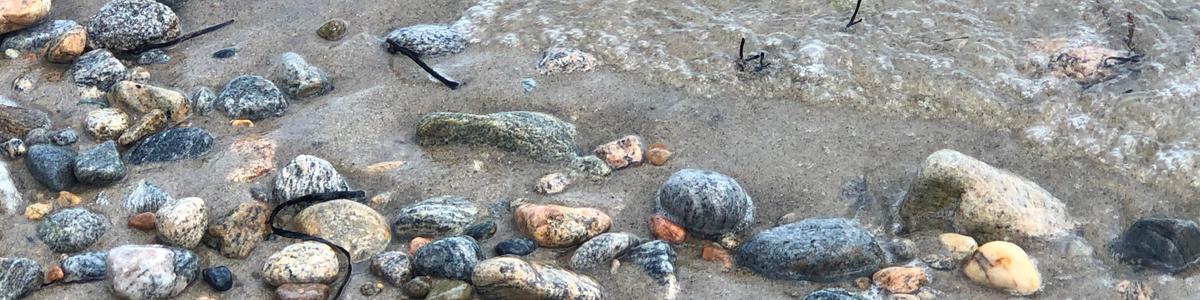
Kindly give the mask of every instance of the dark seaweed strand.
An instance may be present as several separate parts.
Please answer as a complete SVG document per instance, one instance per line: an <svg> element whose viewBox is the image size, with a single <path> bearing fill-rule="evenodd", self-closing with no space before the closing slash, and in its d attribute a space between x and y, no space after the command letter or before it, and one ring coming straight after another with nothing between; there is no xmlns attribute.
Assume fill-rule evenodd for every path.
<svg viewBox="0 0 1200 300"><path fill-rule="evenodd" d="M740 44L739 47L739 61L744 61L744 52L745 38L741 38Z"/></svg>
<svg viewBox="0 0 1200 300"><path fill-rule="evenodd" d="M388 40L388 51L392 53L396 53L398 52L408 57L421 67L422 69L452 90L456 90L460 83L448 79L439 74L420 59L418 54L410 49L396 42Z"/></svg>
<svg viewBox="0 0 1200 300"><path fill-rule="evenodd" d="M189 33L163 43L153 44L134 49L126 52L132 54L139 54L150 50L169 47L188 40L220 29L233 23L236 20L230 19L230 20Z"/></svg>
<svg viewBox="0 0 1200 300"><path fill-rule="evenodd" d="M859 12L862 1L863 0L858 0L856 3L855 9L848 23L845 28L845 29L849 29L854 25L859 23L863 20L862 19L858 19L856 20L858 12Z"/></svg>
<svg viewBox="0 0 1200 300"><path fill-rule="evenodd" d="M305 241L316 241L337 249L346 259L346 274L339 286L332 299L337 300L348 283L352 272L352 266L350 253L344 248L327 240L309 235L280 228L275 226L276 215L285 208L290 206L315 202L320 202L338 199L360 199L365 197L364 191L337 191L311 194L289 200L275 207L269 216L268 223L271 227L273 234L288 238L299 239Z"/></svg>

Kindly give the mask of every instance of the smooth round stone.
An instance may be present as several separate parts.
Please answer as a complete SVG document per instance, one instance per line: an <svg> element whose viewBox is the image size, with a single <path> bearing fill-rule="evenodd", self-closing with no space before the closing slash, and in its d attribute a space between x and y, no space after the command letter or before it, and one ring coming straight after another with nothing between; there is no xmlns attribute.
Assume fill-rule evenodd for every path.
<svg viewBox="0 0 1200 300"><path fill-rule="evenodd" d="M994 241L983 244L969 259L964 260L963 274L973 281L977 283L1004 290L1011 294L1027 296L1037 293L1042 287L1041 275L1036 266L1022 248L1010 242L1000 241Z"/></svg>
<svg viewBox="0 0 1200 300"><path fill-rule="evenodd" d="M189 284L199 277L199 267L196 255L190 251L182 249L157 245L125 245L110 249L106 257L108 268L107 273L111 282L113 294L119 298L132 299L164 299L177 296L183 292Z"/></svg>
<svg viewBox="0 0 1200 300"><path fill-rule="evenodd" d="M171 244L185 248L192 248L198 245L208 225L207 209L204 199L193 197L176 200L163 206L155 213L156 219L157 234L159 238Z"/></svg>
<svg viewBox="0 0 1200 300"><path fill-rule="evenodd" d="M175 200L160 188L153 184L145 180L140 180L132 192L125 198L123 206L127 209L131 210L135 213L150 212L157 212L160 207Z"/></svg>
<svg viewBox="0 0 1200 300"><path fill-rule="evenodd" d="M398 44L405 47L422 56L434 56L459 53L465 49L466 43L465 37L458 31L443 25L427 24L420 24L407 27L398 28L390 32L386 38L388 42Z"/></svg>
<svg viewBox="0 0 1200 300"><path fill-rule="evenodd" d="M576 131L574 126L549 114L525 111L514 111L479 115L462 113L438 112L423 115L417 126L417 142L422 146L429 146L453 144L478 145L489 145L504 151L520 154L544 162L559 162L568 161L577 157L575 140ZM598 161L602 166L604 161Z"/></svg>
<svg viewBox="0 0 1200 300"><path fill-rule="evenodd" d="M296 215L294 221L297 227L297 231L328 240L346 249L354 262L365 260L384 250L391 241L391 234L388 230L387 222L380 214L373 209L363 204L350 200L340 199L318 203L306 208Z"/></svg>
<svg viewBox="0 0 1200 300"><path fill-rule="evenodd" d="M331 41L336 41L341 39L346 33L348 25L343 19L330 19L317 29L317 35L324 39Z"/></svg>
<svg viewBox="0 0 1200 300"><path fill-rule="evenodd" d="M630 233L621 232L619 233L607 233L601 234L589 240L581 245L575 252L570 261L571 269L578 271L587 271L594 270L601 266L605 266L613 260L625 255L632 248L644 242L640 237Z"/></svg>
<svg viewBox="0 0 1200 300"><path fill-rule="evenodd" d="M636 246L629 250L628 256L633 262L641 267L646 274L655 279L658 284L662 285L666 285L674 281L674 266L676 259L676 253L669 244L661 240L654 240Z"/></svg>
<svg viewBox="0 0 1200 300"><path fill-rule="evenodd" d="M428 276L418 276L405 283L403 287L403 294L411 298L424 299L429 294L433 279Z"/></svg>
<svg viewBox="0 0 1200 300"><path fill-rule="evenodd" d="M129 75L127 68L110 52L106 49L96 49L85 53L77 59L72 66L70 71L72 80L77 84L85 86L93 86L101 90L106 91L110 89L112 85L120 81L127 79Z"/></svg>
<svg viewBox="0 0 1200 300"><path fill-rule="evenodd" d="M229 291L233 286L233 275L227 267L223 266L205 268L202 272L203 280L214 290L220 292Z"/></svg>
<svg viewBox="0 0 1200 300"><path fill-rule="evenodd" d="M476 241L469 237L458 236L436 240L420 248L413 254L413 270L417 274L449 279L469 281L475 266L484 256Z"/></svg>
<svg viewBox="0 0 1200 300"><path fill-rule="evenodd" d="M108 185L124 179L127 173L126 168L122 162L114 141L109 140L86 152L82 153L76 157L74 170L75 176L81 183L92 185Z"/></svg>
<svg viewBox="0 0 1200 300"><path fill-rule="evenodd" d="M576 208L554 205L528 204L521 204L514 210L514 220L519 230L532 239L541 247L554 248L560 248L578 245L608 230L611 226L611 218L602 211L592 208Z"/></svg>
<svg viewBox="0 0 1200 300"><path fill-rule="evenodd" d="M63 270L64 276L62 282L66 283L77 282L87 282L103 280L107 277L107 251L95 251L93 252L88 252L75 255L63 260L60 264Z"/></svg>
<svg viewBox="0 0 1200 300"><path fill-rule="evenodd" d="M392 227L399 238L420 236L436 237L457 235L463 233L467 226L473 222L478 212L476 205L465 198L456 196L440 196L421 201L402 208L398 214Z"/></svg>
<svg viewBox="0 0 1200 300"><path fill-rule="evenodd" d="M20 30L43 20L48 15L52 5L52 0L24 0L22 1L5 1L0 7L0 34Z"/></svg>
<svg viewBox="0 0 1200 300"><path fill-rule="evenodd" d="M685 169L673 174L663 185L656 196L656 211L665 216L674 223L702 236L712 237L744 230L754 221L754 206L751 198L733 178L712 171Z"/></svg>
<svg viewBox="0 0 1200 300"><path fill-rule="evenodd" d="M69 208L53 213L42 220L37 229L39 238L53 251L61 253L70 253L80 251L97 242L111 226L108 220L102 215L95 213L83 208Z"/></svg>
<svg viewBox="0 0 1200 300"><path fill-rule="evenodd" d="M212 147L214 140L211 134L201 128L192 127L190 128L172 128L150 136L143 140L130 151L127 160L132 164L137 165L151 163L171 162L181 160L195 159L207 154Z"/></svg>
<svg viewBox="0 0 1200 300"><path fill-rule="evenodd" d="M516 257L495 257L479 263L472 276L472 280L477 292L485 299L558 299L591 300L603 299L602 287L591 278L568 271L535 263L530 263Z"/></svg>
<svg viewBox="0 0 1200 300"><path fill-rule="evenodd" d="M350 190L348 183L328 161L311 155L299 155L277 173L272 192L274 202L279 203L312 194L329 192L346 191Z"/></svg>
<svg viewBox="0 0 1200 300"><path fill-rule="evenodd" d="M808 219L770 229L759 233L736 249L735 257L738 264L771 279L829 282L867 276L878 270L885 261L885 254L873 237L856 223L850 220L837 218L838 219Z"/></svg>
<svg viewBox="0 0 1200 300"><path fill-rule="evenodd" d="M491 238L496 233L497 227L496 222L489 220L484 222L472 225L465 230L464 231L464 235L470 236L478 241L483 241Z"/></svg>
<svg viewBox="0 0 1200 300"><path fill-rule="evenodd" d="M74 187L77 183L74 173L74 162L76 153L70 149L46 144L29 146L25 163L33 178L54 192L66 190Z"/></svg>
<svg viewBox="0 0 1200 300"><path fill-rule="evenodd" d="M471 300L473 291L471 285L462 281L454 280L436 279L433 283L428 294L425 299L428 300Z"/></svg>
<svg viewBox="0 0 1200 300"><path fill-rule="evenodd" d="M1147 267L1170 273L1176 273L1186 270L1200 261L1200 228L1192 220L1147 217L1137 220L1116 240L1112 243L1111 248L1115 256L1123 263L1141 267Z"/></svg>
<svg viewBox="0 0 1200 300"><path fill-rule="evenodd" d="M215 107L232 119L248 119L256 121L274 116L282 116L288 107L288 103L274 83L260 76L250 75L242 75L231 80L217 97Z"/></svg>
<svg viewBox="0 0 1200 300"><path fill-rule="evenodd" d="M104 5L91 19L86 26L88 42L91 47L95 49L131 50L157 43L163 43L180 35L180 27L178 18L172 10L167 6L152 0L114 0Z"/></svg>
<svg viewBox="0 0 1200 300"><path fill-rule="evenodd" d="M512 238L498 243L494 248L495 255L511 255L524 256L532 253L538 248L535 241L525 238Z"/></svg>
<svg viewBox="0 0 1200 300"><path fill-rule="evenodd" d="M35 261L24 258L17 258L5 257L0 259L0 299L19 299L40 288L43 283L44 275L41 266Z"/></svg>
<svg viewBox="0 0 1200 300"><path fill-rule="evenodd" d="M411 261L407 254L399 251L387 251L379 254L372 258L370 269L372 273L380 277L393 286L400 287L406 283L411 275Z"/></svg>
<svg viewBox="0 0 1200 300"><path fill-rule="evenodd" d="M339 271L339 263L336 251L323 243L308 241L290 245L271 255L263 269L262 274L264 281L273 286L279 286L285 284L322 283L327 284L335 280Z"/></svg>
<svg viewBox="0 0 1200 300"><path fill-rule="evenodd" d="M856 295L844 290L835 288L828 288L826 289L819 290L805 296L804 300L866 300L866 298Z"/></svg>
<svg viewBox="0 0 1200 300"><path fill-rule="evenodd" d="M170 61L171 57L167 53L161 49L153 49L142 53L138 58L137 62L141 65L164 64Z"/></svg>

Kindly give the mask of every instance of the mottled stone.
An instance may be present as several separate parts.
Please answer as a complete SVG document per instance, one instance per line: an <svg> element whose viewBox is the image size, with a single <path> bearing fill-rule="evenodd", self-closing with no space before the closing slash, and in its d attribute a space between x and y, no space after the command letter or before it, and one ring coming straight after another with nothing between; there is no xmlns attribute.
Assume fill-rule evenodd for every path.
<svg viewBox="0 0 1200 300"><path fill-rule="evenodd" d="M217 95L215 93L211 88L203 86L195 88L195 89L190 99L192 108L195 113L202 116L206 116L212 112Z"/></svg>
<svg viewBox="0 0 1200 300"><path fill-rule="evenodd" d="M485 299L552 299L575 300L598 300L604 298L602 287L591 278L568 271L536 263L532 263L513 257L497 257L480 262L475 269L471 279L477 293Z"/></svg>
<svg viewBox="0 0 1200 300"><path fill-rule="evenodd" d="M642 238L630 233L621 232L619 233L607 233L601 234L583 243L575 252L570 261L570 268L577 271L591 271L602 266L606 266L613 260L625 255L630 249L644 242Z"/></svg>
<svg viewBox="0 0 1200 300"><path fill-rule="evenodd" d="M929 282L928 278L922 268L918 267L890 267L881 270L872 275L872 279L875 285L879 286L892 293L910 294L916 292L920 287Z"/></svg>
<svg viewBox="0 0 1200 300"><path fill-rule="evenodd" d="M805 296L803 300L866 300L866 298L859 296L842 289L832 288L826 288L811 293Z"/></svg>
<svg viewBox="0 0 1200 300"><path fill-rule="evenodd" d="M89 46L98 49L103 48L121 51L138 49L153 44L166 42L180 35L180 27L178 18L172 10L167 6L152 0L114 0L101 7L97 13L90 18L86 26Z"/></svg>
<svg viewBox="0 0 1200 300"><path fill-rule="evenodd" d="M439 196L417 202L403 208L399 212L393 225L393 229L398 237L430 236L435 237L448 236L460 234L475 220L478 210L475 204L465 198L456 196Z"/></svg>
<svg viewBox="0 0 1200 300"><path fill-rule="evenodd" d="M158 132L167 126L166 115L162 110L154 109L140 116L138 120L134 125L123 132L116 141L121 145L126 146L136 143L146 137Z"/></svg>
<svg viewBox="0 0 1200 300"><path fill-rule="evenodd" d="M512 255L523 256L528 255L535 251L538 248L535 241L525 238L513 238L500 242L493 249L497 256L504 255Z"/></svg>
<svg viewBox="0 0 1200 300"><path fill-rule="evenodd" d="M533 189L539 193L548 195L560 193L564 191L568 185L572 183L569 177L562 173L551 173L539 178Z"/></svg>
<svg viewBox="0 0 1200 300"><path fill-rule="evenodd" d="M447 26L432 24L419 24L395 29L389 33L386 37L387 42L397 44L405 47L422 56L435 56L460 53L465 49L466 44L466 40L462 33Z"/></svg>
<svg viewBox="0 0 1200 300"><path fill-rule="evenodd" d="M327 21L316 31L317 35L322 38L331 41L336 41L342 39L346 33L348 25L344 20L335 18Z"/></svg>
<svg viewBox="0 0 1200 300"><path fill-rule="evenodd" d="M117 149L114 141L109 140L88 151L81 154L76 157L74 171L75 176L81 183L92 185L107 185L122 180L126 175L126 168L120 159L119 153Z"/></svg>
<svg viewBox="0 0 1200 300"><path fill-rule="evenodd" d="M117 138L129 127L130 121L128 114L117 108L104 108L91 111L87 114L85 121L85 130L98 140L108 140Z"/></svg>
<svg viewBox="0 0 1200 300"><path fill-rule="evenodd" d="M636 166L641 164L644 158L643 144L638 136L631 135L599 146L593 151L596 156L602 158L611 169L615 170L631 166Z"/></svg>
<svg viewBox="0 0 1200 300"><path fill-rule="evenodd" d="M402 287L409 279L411 275L411 261L407 254L399 251L387 251L379 254L372 258L370 266L371 272L395 287Z"/></svg>
<svg viewBox="0 0 1200 300"><path fill-rule="evenodd" d="M725 271L730 271L733 267L733 256L726 249L710 245L705 245L701 251L701 258L706 261L715 262L720 262L724 268Z"/></svg>
<svg viewBox="0 0 1200 300"><path fill-rule="evenodd" d="M106 97L109 102L115 104L120 103L139 113L147 113L155 109L163 111L172 124L179 124L186 120L191 111L190 102L184 94L178 91L130 81L120 81L112 86Z"/></svg>
<svg viewBox="0 0 1200 300"><path fill-rule="evenodd" d="M1155 269L1172 274L1184 271L1200 261L1200 230L1195 222L1190 220L1147 217L1136 221L1119 237L1110 246L1113 253L1121 262L1135 266Z"/></svg>
<svg viewBox="0 0 1200 300"><path fill-rule="evenodd" d="M192 248L198 245L208 225L207 207L203 198L189 197L170 202L159 208L155 214L157 218L157 236L164 241L183 248Z"/></svg>
<svg viewBox="0 0 1200 300"><path fill-rule="evenodd" d="M95 251L77 254L64 259L60 264L64 273L64 277L62 281L66 283L77 282L87 282L103 280L107 277L107 251Z"/></svg>
<svg viewBox="0 0 1200 300"><path fill-rule="evenodd" d="M5 156L11 160L15 160L20 158L26 154L27 149L24 141L18 138L12 138L0 145L4 152Z"/></svg>
<svg viewBox="0 0 1200 300"><path fill-rule="evenodd" d="M35 261L24 258L18 258L4 257L0 259L0 299L17 299L22 298L32 292L40 289L43 282L44 275L41 266Z"/></svg>
<svg viewBox="0 0 1200 300"><path fill-rule="evenodd" d="M20 212L21 207L23 207L25 202L20 192L15 185L11 174L8 169L8 164L0 162L0 214L10 215Z"/></svg>
<svg viewBox="0 0 1200 300"><path fill-rule="evenodd" d="M376 281L368 282L361 285L359 290L362 295L370 297L382 293L384 287L385 287L383 283Z"/></svg>
<svg viewBox="0 0 1200 300"><path fill-rule="evenodd" d="M953 256L959 259L964 258L974 252L978 246L977 242L972 238L968 236L952 233L946 233L939 235L939 240L945 250L949 252Z"/></svg>
<svg viewBox="0 0 1200 300"><path fill-rule="evenodd" d="M520 81L523 91L527 94L529 94L533 92L537 87L537 83L534 79L530 78L525 78Z"/></svg>
<svg viewBox="0 0 1200 300"><path fill-rule="evenodd" d="M78 135L73 129L69 128L65 128L60 130L53 132L49 137L50 142L55 145L60 146L70 146L78 141Z"/></svg>
<svg viewBox="0 0 1200 300"><path fill-rule="evenodd" d="M265 282L273 286L278 286L289 283L295 284L312 283L329 283L335 280L339 271L339 261L335 250L324 244L316 242L308 241L290 245L271 255L263 269L262 276Z"/></svg>
<svg viewBox="0 0 1200 300"><path fill-rule="evenodd" d="M541 247L560 248L578 245L591 238L607 231L612 225L611 218L602 211L592 208L574 208L556 205L520 204L514 211L514 220L519 230L532 239Z"/></svg>
<svg viewBox="0 0 1200 300"><path fill-rule="evenodd" d="M427 114L421 118L417 127L417 142L423 146L442 145L454 143L471 145L480 144L490 145L505 151L513 152L545 162L567 161L576 157L575 130L573 125L547 114L535 112L517 111L479 115L442 112Z"/></svg>
<svg viewBox="0 0 1200 300"><path fill-rule="evenodd" d="M127 159L131 164L137 165L151 163L171 162L181 160L196 159L208 153L214 143L213 138L205 129L194 128L172 128L150 136L130 150Z"/></svg>
<svg viewBox="0 0 1200 300"><path fill-rule="evenodd" d="M48 203L34 203L26 206L23 216L27 219L33 221L40 220L53 209L52 205Z"/></svg>
<svg viewBox="0 0 1200 300"><path fill-rule="evenodd" d="M497 225L494 221L488 220L483 222L472 225L464 230L463 234L471 237L478 241L484 241L491 238L496 233Z"/></svg>
<svg viewBox="0 0 1200 300"><path fill-rule="evenodd" d="M280 62L276 72L278 81L282 83L283 91L289 96L295 98L303 98L323 95L333 90L334 88L332 81L324 70L310 64L299 54L291 52L286 52L280 56Z"/></svg>
<svg viewBox="0 0 1200 300"><path fill-rule="evenodd" d="M421 237L415 237L410 240L408 250L414 253L419 249L433 241L429 238Z"/></svg>
<svg viewBox="0 0 1200 300"><path fill-rule="evenodd" d="M1009 242L1001 241L994 241L982 245L970 258L966 259L963 268L963 272L968 278L977 283L1004 290L1012 294L1025 296L1037 293L1041 288L1041 274L1026 253L1018 246Z"/></svg>
<svg viewBox="0 0 1200 300"><path fill-rule="evenodd" d="M329 285L318 283L292 284L288 284L283 284L276 289L276 298L280 300L326 300L329 293Z"/></svg>
<svg viewBox="0 0 1200 300"><path fill-rule="evenodd" d="M23 0L19 1L8 1L0 2L0 34L16 31L37 23L45 18L49 13L52 1L48 0Z"/></svg>
<svg viewBox="0 0 1200 300"><path fill-rule="evenodd" d="M541 74L584 72L589 71L600 63L594 56L579 49L556 47L546 50L543 56L536 66Z"/></svg>
<svg viewBox="0 0 1200 300"><path fill-rule="evenodd" d="M93 86L105 91L109 90L111 86L120 81L127 79L129 75L127 68L106 49L96 49L85 53L77 59L69 71L72 75L72 79L76 84L86 86Z"/></svg>
<svg viewBox="0 0 1200 300"><path fill-rule="evenodd" d="M144 212L142 213L138 213L132 216L128 220L127 225L128 227L140 230L147 231L155 230L157 227L157 218L155 214L151 212Z"/></svg>
<svg viewBox="0 0 1200 300"><path fill-rule="evenodd" d="M885 254L872 236L855 222L844 219L807 219L802 221L773 228L759 233L735 250L735 258L738 264L771 279L828 282L866 276L878 270L884 262Z"/></svg>
<svg viewBox="0 0 1200 300"><path fill-rule="evenodd" d="M600 179L611 174L612 170L603 160L596 156L591 155L574 158L568 168L575 174L585 176L594 179Z"/></svg>
<svg viewBox="0 0 1200 300"><path fill-rule="evenodd" d="M476 264L485 257L478 245L471 237L458 236L436 240L415 251L413 257L413 270L416 274L458 280L470 281L472 272L475 268Z"/></svg>
<svg viewBox="0 0 1200 300"><path fill-rule="evenodd" d="M282 116L288 107L288 103L274 83L260 76L250 75L242 75L231 80L217 97L215 107L232 119L242 119L259 120L274 116Z"/></svg>
<svg viewBox="0 0 1200 300"><path fill-rule="evenodd" d="M274 181L273 196L273 201L278 203L312 194L329 192L346 191L350 190L348 183L328 161L311 155L299 155L278 172Z"/></svg>
<svg viewBox="0 0 1200 300"><path fill-rule="evenodd" d="M472 289L471 285L463 281L453 280L438 279L433 281L433 283L425 300L468 300L472 299Z"/></svg>
<svg viewBox="0 0 1200 300"><path fill-rule="evenodd" d="M147 212L156 212L162 206L175 200L172 197L155 185L145 180L140 180L134 189L125 199L123 206L128 209L136 213Z"/></svg>
<svg viewBox="0 0 1200 300"><path fill-rule="evenodd" d="M189 284L199 277L198 257L190 251L181 249L156 245L125 245L110 249L106 257L108 268L107 273L111 283L113 293L117 298L132 299L164 299L181 294Z"/></svg>
<svg viewBox="0 0 1200 300"><path fill-rule="evenodd" d="M205 282L215 291L222 292L232 289L233 285L233 274L227 267L223 266L205 268L202 272L202 276Z"/></svg>
<svg viewBox="0 0 1200 300"><path fill-rule="evenodd" d="M57 282L63 279L64 277L63 271L61 267L57 266L53 266L46 272L45 279L45 283L52 283Z"/></svg>
<svg viewBox="0 0 1200 300"><path fill-rule="evenodd" d="M636 264L640 266L647 275L654 279L658 284L663 285L673 284L675 280L674 273L674 266L677 255L670 245L660 240L654 240L636 246L629 250L628 257Z"/></svg>
<svg viewBox="0 0 1200 300"><path fill-rule="evenodd" d="M226 48L220 49L212 54L212 58L223 59L232 57L236 55L238 51L238 47L230 47Z"/></svg>
<svg viewBox="0 0 1200 300"><path fill-rule="evenodd" d="M322 202L308 207L297 214L294 219L297 231L313 236L323 238L346 249L350 254L352 261L356 262L368 259L385 249L390 242L391 238L386 219L373 209L363 204L350 200L341 199Z"/></svg>
<svg viewBox="0 0 1200 300"><path fill-rule="evenodd" d="M26 53L31 53L53 63L70 63L81 55L86 45L86 32L83 27L72 20L53 20L36 25L7 37L0 45L0 49L14 49Z"/></svg>
<svg viewBox="0 0 1200 300"><path fill-rule="evenodd" d="M403 293L410 298L423 299L427 296L430 291L433 279L428 276L418 276L405 283L403 287Z"/></svg>
<svg viewBox="0 0 1200 300"><path fill-rule="evenodd" d="M47 113L41 110L0 104L0 138L9 139L26 137L31 130L42 128L43 129L48 128L52 125Z"/></svg>
<svg viewBox="0 0 1200 300"><path fill-rule="evenodd" d="M673 223L677 224L696 234L706 237L718 236L723 234L739 232L747 228L754 220L754 205L752 199L733 178L713 171L685 169L675 173L665 182L656 195L656 212L664 216Z"/></svg>
<svg viewBox="0 0 1200 300"><path fill-rule="evenodd" d="M111 226L108 220L102 215L95 213L83 208L71 208L58 211L43 219L37 228L38 237L52 250L61 253L69 253L81 251L98 241Z"/></svg>
<svg viewBox="0 0 1200 300"><path fill-rule="evenodd" d="M205 243L215 248L224 256L230 258L247 258L260 241L270 234L270 229L267 223L270 213L270 209L266 203L254 201L240 203L237 208L224 218L208 226Z"/></svg>
<svg viewBox="0 0 1200 300"><path fill-rule="evenodd" d="M142 53L138 56L137 63L141 65L164 64L170 61L171 57L165 51L161 49L152 49Z"/></svg>

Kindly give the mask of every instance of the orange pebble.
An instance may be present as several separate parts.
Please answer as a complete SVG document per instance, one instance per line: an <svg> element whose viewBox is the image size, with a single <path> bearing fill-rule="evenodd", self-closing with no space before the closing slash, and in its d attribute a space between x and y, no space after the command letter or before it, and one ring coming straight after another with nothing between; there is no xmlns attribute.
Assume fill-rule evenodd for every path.
<svg viewBox="0 0 1200 300"><path fill-rule="evenodd" d="M414 253L420 248L431 242L431 239L423 237L415 237L410 241L409 246L409 253Z"/></svg>
<svg viewBox="0 0 1200 300"><path fill-rule="evenodd" d="M649 223L650 228L654 236L662 240L672 244L682 244L686 239L686 232L683 228L664 217L664 216L655 214L657 215L652 216Z"/></svg>
<svg viewBox="0 0 1200 300"><path fill-rule="evenodd" d="M701 255L702 259L712 262L721 262L723 266L727 271L733 268L733 261L732 257L727 250L715 246L709 245L703 248Z"/></svg>
<svg viewBox="0 0 1200 300"><path fill-rule="evenodd" d="M145 231L154 230L156 227L156 217L154 213L150 212L144 212L133 215L129 218L127 224L129 227Z"/></svg>
<svg viewBox="0 0 1200 300"><path fill-rule="evenodd" d="M253 121L245 119L234 119L236 120L231 120L230 124L231 126L240 127L254 127L254 125Z"/></svg>
<svg viewBox="0 0 1200 300"><path fill-rule="evenodd" d="M64 273L61 267L56 265L46 272L46 279L45 277L47 283L51 283L56 282L64 278Z"/></svg>

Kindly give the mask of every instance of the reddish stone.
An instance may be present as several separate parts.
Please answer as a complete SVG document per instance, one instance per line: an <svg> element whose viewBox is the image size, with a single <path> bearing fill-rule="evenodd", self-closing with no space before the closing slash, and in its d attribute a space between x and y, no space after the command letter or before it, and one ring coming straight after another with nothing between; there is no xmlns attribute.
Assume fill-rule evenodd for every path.
<svg viewBox="0 0 1200 300"><path fill-rule="evenodd" d="M603 160L612 170L620 169L626 167L640 165L644 158L641 139L636 136L630 135L614 141L601 145L594 150L595 155Z"/></svg>
<svg viewBox="0 0 1200 300"><path fill-rule="evenodd" d="M663 216L657 214L651 217L649 224L652 233L659 239L672 244L682 244L686 239L686 231L680 226L672 222Z"/></svg>
<svg viewBox="0 0 1200 300"><path fill-rule="evenodd" d="M156 215L152 212L143 212L131 216L128 220L128 225L129 227L145 231L155 230L156 226Z"/></svg>
<svg viewBox="0 0 1200 300"><path fill-rule="evenodd" d="M423 237L416 237L411 239L409 245L409 253L415 253L417 249L422 247L431 242L431 239Z"/></svg>
<svg viewBox="0 0 1200 300"><path fill-rule="evenodd" d="M702 259L712 262L721 262L725 270L731 270L733 267L733 261L732 257L728 251L724 249L717 247L709 245L704 247L701 254Z"/></svg>

